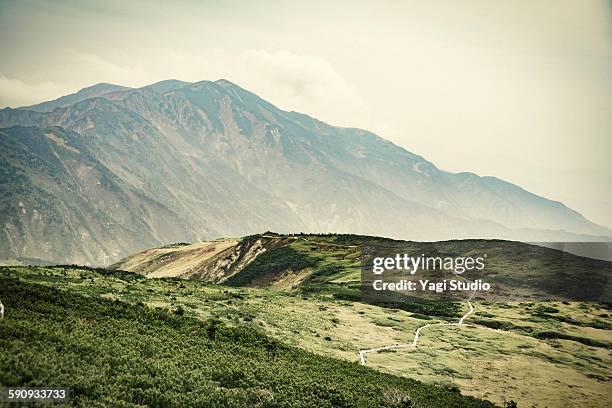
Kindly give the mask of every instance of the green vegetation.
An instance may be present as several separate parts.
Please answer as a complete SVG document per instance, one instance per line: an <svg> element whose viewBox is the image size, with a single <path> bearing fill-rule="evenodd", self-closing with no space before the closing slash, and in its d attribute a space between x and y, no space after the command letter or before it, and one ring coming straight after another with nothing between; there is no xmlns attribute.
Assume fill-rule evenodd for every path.
<svg viewBox="0 0 612 408"><path fill-rule="evenodd" d="M589 327L598 328L596 329L612 330L612 324L605 321L599 319L595 319L587 321L579 320L565 315L544 313L542 309L538 309L534 314L534 316L546 319L552 319L578 326Z"/></svg>
<svg viewBox="0 0 612 408"><path fill-rule="evenodd" d="M249 328L230 328L217 321L205 322L165 310L105 299L85 297L69 292L4 277L0 279L0 295L8 310L6 319L0 323L0 384L4 386L25 386L68 387L74 392L68 404L75 406L122 406L183 407L188 406L269 407L407 407L424 404L430 407L488 407L490 403L461 395L457 392L378 372L355 364L320 356L276 343L257 331Z"/></svg>
<svg viewBox="0 0 612 408"><path fill-rule="evenodd" d="M183 242L177 242L173 243L167 244L161 247L162 248L172 248L186 246L190 245L189 243Z"/></svg>
<svg viewBox="0 0 612 408"><path fill-rule="evenodd" d="M487 327L498 330L511 330L529 332L533 330L529 327L519 326L512 323L508 321L503 321L491 319L473 318L469 322Z"/></svg>
<svg viewBox="0 0 612 408"><path fill-rule="evenodd" d="M97 268L84 268L72 266L36 267L19 266L0 268L0 276L53 287L92 298L106 298L137 306L162 307L173 318L196 318L205 325L201 335L211 341L220 333L232 329L260 332L279 345L275 353L273 346L264 345L262 352L270 359L282 360L285 348L306 350L322 356L358 363L358 350L412 341L416 329L424 324L457 321L456 317L416 313L397 308L372 305L350 298L351 293L358 293L359 283L353 269L352 248L339 249L330 237L322 237L328 242L298 239L290 247L306 255L309 248L318 247L313 254L319 260L315 266L307 268L312 280L287 291L217 285L200 281L175 278L147 279L140 275ZM597 302L535 301L501 303L475 300L475 311L461 327L431 327L423 330L416 349L405 348L368 354L366 367L450 389L458 386L462 393L503 405L504 401L516 400L519 406L540 406L607 407L606 397L612 390L612 357L606 345L612 342L610 304ZM317 272L333 262L348 264L317 283ZM460 316L468 310L465 302L454 302ZM563 337L543 335L540 339L536 333L555 332ZM302 291L306 285L311 285L312 293ZM436 300L428 304L435 310ZM575 338L590 339L583 343ZM347 295L335 295L334 290Z"/></svg>
<svg viewBox="0 0 612 408"><path fill-rule="evenodd" d="M596 340L580 336L576 336L557 332L553 331L542 331L534 334L534 336L540 339L558 339L575 341L589 346L600 347L612 349L612 343L601 341Z"/></svg>
<svg viewBox="0 0 612 408"><path fill-rule="evenodd" d="M258 257L244 268L240 273L232 276L225 281L225 284L232 286L246 286L253 283L257 280L267 282L274 280L280 273L288 271L299 271L308 267L312 267L317 263L317 259L303 254L295 250L289 246L281 246L267 251Z"/></svg>

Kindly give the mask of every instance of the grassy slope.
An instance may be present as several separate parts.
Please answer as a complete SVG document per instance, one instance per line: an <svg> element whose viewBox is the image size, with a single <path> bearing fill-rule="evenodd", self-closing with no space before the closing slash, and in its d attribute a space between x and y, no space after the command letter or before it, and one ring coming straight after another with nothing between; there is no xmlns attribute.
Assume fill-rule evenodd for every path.
<svg viewBox="0 0 612 408"><path fill-rule="evenodd" d="M432 407L443 406L484 407L493 405L448 390L385 374L351 363L320 356L293 348L280 345L274 359L269 352L270 339L252 329L219 327L214 336L210 334L210 324L161 309L153 309L141 305L84 296L70 292L5 277L0 278L0 296L7 308L7 317L0 325L0 385L21 386L69 387L74 393L70 401L73 406L148 406L171 407L200 406L374 407L379 406L412 406L407 401Z"/></svg>
<svg viewBox="0 0 612 408"><path fill-rule="evenodd" d="M610 348L591 346L579 341L537 338L539 332L555 332L608 344L612 341L610 328L612 313L606 305L594 303L532 302L505 304L476 302L476 313L467 321L475 323L455 330L436 328L424 332L418 350L402 350L368 355L368 365L383 371L447 386L459 386L464 393L499 402L512 399L518 401L520 406L529 406L534 403L544 406L607 406L606 396L612 394L612 360ZM320 354L356 362L358 349L410 341L416 328L425 323L438 321L436 316L425 317L418 314L342 300L326 294L315 293L305 296L252 288L236 288L206 284L201 281L169 279L146 279L138 275L68 268L16 268L2 268L1 273L29 281L47 284L87 295L158 306L173 310L183 307L187 314L205 320L215 316L230 326L255 328L287 344ZM493 330L489 327L502 327L502 331Z"/></svg>

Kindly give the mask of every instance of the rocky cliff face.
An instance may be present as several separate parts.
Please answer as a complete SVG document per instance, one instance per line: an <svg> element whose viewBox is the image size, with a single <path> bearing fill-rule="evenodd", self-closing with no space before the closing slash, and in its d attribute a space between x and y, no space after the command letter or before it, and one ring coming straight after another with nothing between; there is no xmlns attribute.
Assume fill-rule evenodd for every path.
<svg viewBox="0 0 612 408"><path fill-rule="evenodd" d="M2 177L2 232L1 257L45 258L59 262L101 263L156 244L224 236L241 236L263 231L348 232L421 240L475 237L491 237L530 240L600 240L612 234L609 229L593 224L573 210L498 179L468 173L452 174L436 168L432 163L369 132L358 129L334 127L303 114L284 111L226 80L191 83L167 81L136 89L101 84L57 100L25 108L0 110Z"/></svg>

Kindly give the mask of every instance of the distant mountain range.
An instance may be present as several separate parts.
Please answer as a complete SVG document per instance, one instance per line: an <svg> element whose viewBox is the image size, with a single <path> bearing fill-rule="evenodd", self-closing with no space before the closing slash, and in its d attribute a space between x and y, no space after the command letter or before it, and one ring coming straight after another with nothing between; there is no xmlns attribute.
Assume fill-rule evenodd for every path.
<svg viewBox="0 0 612 408"><path fill-rule="evenodd" d="M335 127L301 113L284 111L227 80L188 83L171 79L140 88L130 88L101 83L55 100L23 108L0 109L0 259L30 259L58 262L105 264L142 249L171 242L193 241L224 236L235 237L270 230L281 232L337 232L367 234L415 240L437 240L459 238L498 238L528 241L611 241L612 230L591 222L572 209L494 177L481 177L472 173L450 173L439 169L427 160L366 130Z"/></svg>

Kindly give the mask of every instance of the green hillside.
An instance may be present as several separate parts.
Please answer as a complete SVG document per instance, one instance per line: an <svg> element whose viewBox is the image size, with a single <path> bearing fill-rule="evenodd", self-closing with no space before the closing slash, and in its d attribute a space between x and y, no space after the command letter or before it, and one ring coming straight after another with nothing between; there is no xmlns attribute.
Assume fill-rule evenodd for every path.
<svg viewBox="0 0 612 408"><path fill-rule="evenodd" d="M378 247L398 253L446 257L486 256L486 269L470 271L470 280L484 279L494 287L490 297L530 300L585 300L612 301L612 288L608 284L612 271L612 262L582 257L554 249L514 241L473 239L432 242L401 241L377 237L346 234L279 234L267 232L238 239L224 239L172 248L151 249L128 257L113 265L114 269L125 270L153 277L170 276L201 279L205 282L283 290L308 295L328 295L351 301L361 301L361 268L360 257L362 247ZM459 311L450 309L441 310L438 303L433 308L402 296L396 303L411 304L411 308L426 307L430 313L457 316ZM167 271L171 273L157 275L157 271ZM406 307L395 303L394 307ZM420 275L428 277L423 270Z"/></svg>
<svg viewBox="0 0 612 408"><path fill-rule="evenodd" d="M183 309L172 311L137 304L85 296L8 277L4 274L0 281L0 296L7 309L7 316L0 324L0 386L24 386L69 387L72 391L70 406L177 407L195 406L252 407L451 407L489 407L490 403L461 395L455 391L385 374L348 362L320 356L278 343L255 330L244 327L230 328L216 320L203 321L184 315ZM119 274L118 279L131 279Z"/></svg>
<svg viewBox="0 0 612 408"><path fill-rule="evenodd" d="M354 290L344 281L353 279L347 272L320 273L328 264L299 285L287 290L212 284L199 279L161 278L153 279L127 272L69 266L41 267L12 266L0 268L1 283L0 296L7 309L5 323L14 324L15 309L27 296L15 295L14 285L33 284L54 288L53 292L94 302L100 299L111 300L136 311L151 310L171 316L197 319L205 328L213 321L221 322L223 327L260 334L287 349L300 350L307 355L314 354L347 364L357 376L364 367L358 365L360 350L411 342L417 329L423 325L454 322L469 309L464 301L454 302L452 312L444 307L449 304L432 301L426 307L398 309L387 305L372 305L347 299L342 293ZM474 311L460 327L430 327L422 332L417 349L405 348L368 354L366 366L382 372L420 381L440 389L460 389L462 393L503 405L504 401L516 400L520 406L577 407L607 407L607 397L612 391L612 316L609 303L568 301L564 300L497 302L473 300ZM80 316L82 306L69 307L66 313L48 305L50 299L37 295L29 300L33 310L48 311L31 319L38 322L53 318L52 312L57 312L75 328L77 324L101 323L114 314L104 313L104 318L67 318L68 313ZM30 337L18 339L18 344L28 344L41 336L36 331L29 331ZM22 367L28 373L33 369L25 360L18 365L12 360L8 360L11 367ZM90 344L92 337L82 337L83 345ZM17 332L12 331L2 339L12 339ZM340 242L339 237L322 237ZM184 246L172 246L167 250L175 250ZM35 306L39 297L41 306Z"/></svg>

